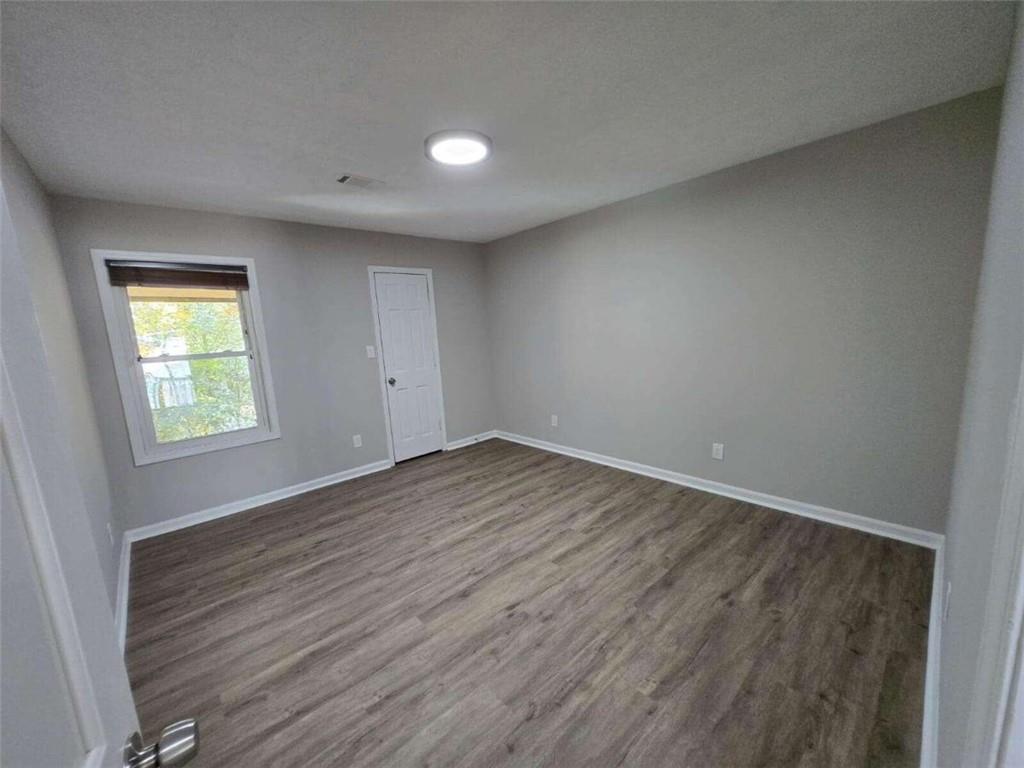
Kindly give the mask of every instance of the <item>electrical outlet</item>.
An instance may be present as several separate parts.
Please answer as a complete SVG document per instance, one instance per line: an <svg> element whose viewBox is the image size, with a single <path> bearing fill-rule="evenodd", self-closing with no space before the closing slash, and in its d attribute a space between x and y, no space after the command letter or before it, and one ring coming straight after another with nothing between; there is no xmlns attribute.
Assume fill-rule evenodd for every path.
<svg viewBox="0 0 1024 768"><path fill-rule="evenodd" d="M356 434L352 436L353 446L357 448L362 447L362 438L360 434Z"/></svg>
<svg viewBox="0 0 1024 768"><path fill-rule="evenodd" d="M367 358L371 358L371 359L376 357L376 352L375 347L371 345L366 345L366 352Z"/></svg>
<svg viewBox="0 0 1024 768"><path fill-rule="evenodd" d="M724 443L713 443L712 448L712 458L716 460L724 460Z"/></svg>
<svg viewBox="0 0 1024 768"><path fill-rule="evenodd" d="M551 416L551 426L554 427L558 427L558 416L553 414Z"/></svg>
<svg viewBox="0 0 1024 768"><path fill-rule="evenodd" d="M107 523L106 527L110 544L112 548L115 546L115 539L111 523Z"/></svg>

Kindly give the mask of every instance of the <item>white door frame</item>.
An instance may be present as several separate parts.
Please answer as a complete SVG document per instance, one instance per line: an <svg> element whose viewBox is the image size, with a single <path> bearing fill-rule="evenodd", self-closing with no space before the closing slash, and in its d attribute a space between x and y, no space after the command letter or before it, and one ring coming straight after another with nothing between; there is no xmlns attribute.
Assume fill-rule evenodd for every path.
<svg viewBox="0 0 1024 768"><path fill-rule="evenodd" d="M1012 699L1024 676L1021 667L1024 661L1020 651L1024 644L1024 363L1022 363L1008 438L1008 453L995 548L992 556L993 570L990 579L984 623L982 627L982 645L978 657L980 679L975 699L973 730L968 732L968 749L973 736L982 751L978 753L984 761L978 765L995 766L1006 758L1005 751L1010 747L1008 739L1013 731L1011 717L1021 718L1024 713L1014 712ZM989 662L995 668L990 672L985 668ZM991 684L987 684L985 674L990 674Z"/></svg>
<svg viewBox="0 0 1024 768"><path fill-rule="evenodd" d="M382 403L389 460L393 466L396 462L391 424L382 341L382 337L378 307L375 276L379 273L421 275L426 277L435 360L435 376L441 424L441 441L443 450L447 450L446 414L444 404L436 313L435 296L431 268L402 267L369 265L368 272L372 311Z"/></svg>
<svg viewBox="0 0 1024 768"><path fill-rule="evenodd" d="M53 627L63 673L67 681L73 710L86 751L84 768L96 768L108 761L112 750L120 750L121 744L109 744L104 731L99 704L80 636L57 547L47 513L34 464L31 457L2 356L0 356L0 398L3 402L3 428L0 432L0 450L9 466L13 489L21 504L21 512L39 577L40 585Z"/></svg>

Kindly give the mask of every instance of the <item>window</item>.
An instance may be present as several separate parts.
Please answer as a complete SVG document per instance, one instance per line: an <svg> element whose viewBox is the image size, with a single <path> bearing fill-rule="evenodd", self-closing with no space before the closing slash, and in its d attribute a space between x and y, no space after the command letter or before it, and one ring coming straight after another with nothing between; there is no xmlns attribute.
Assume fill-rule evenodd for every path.
<svg viewBox="0 0 1024 768"><path fill-rule="evenodd" d="M255 283L253 260L157 254L96 251L92 252L135 462L140 465L271 439L279 436Z"/></svg>

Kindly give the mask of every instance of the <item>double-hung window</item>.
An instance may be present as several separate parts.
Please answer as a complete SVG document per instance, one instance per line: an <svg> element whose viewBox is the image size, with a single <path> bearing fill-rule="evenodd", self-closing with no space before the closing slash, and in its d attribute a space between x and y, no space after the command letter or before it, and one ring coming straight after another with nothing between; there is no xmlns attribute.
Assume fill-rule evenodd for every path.
<svg viewBox="0 0 1024 768"><path fill-rule="evenodd" d="M135 464L140 465L272 439L279 435L252 260L96 250L93 257Z"/></svg>

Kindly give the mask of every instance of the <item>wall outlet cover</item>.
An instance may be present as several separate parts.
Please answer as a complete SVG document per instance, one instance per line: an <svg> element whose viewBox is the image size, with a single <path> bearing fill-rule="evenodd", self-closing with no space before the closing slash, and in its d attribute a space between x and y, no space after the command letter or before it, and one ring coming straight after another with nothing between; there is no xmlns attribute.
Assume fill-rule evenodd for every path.
<svg viewBox="0 0 1024 768"><path fill-rule="evenodd" d="M362 447L362 439L361 435L357 434L352 436L353 446L356 447Z"/></svg>
<svg viewBox="0 0 1024 768"><path fill-rule="evenodd" d="M724 443L713 443L712 448L712 458L716 460L724 460Z"/></svg>

